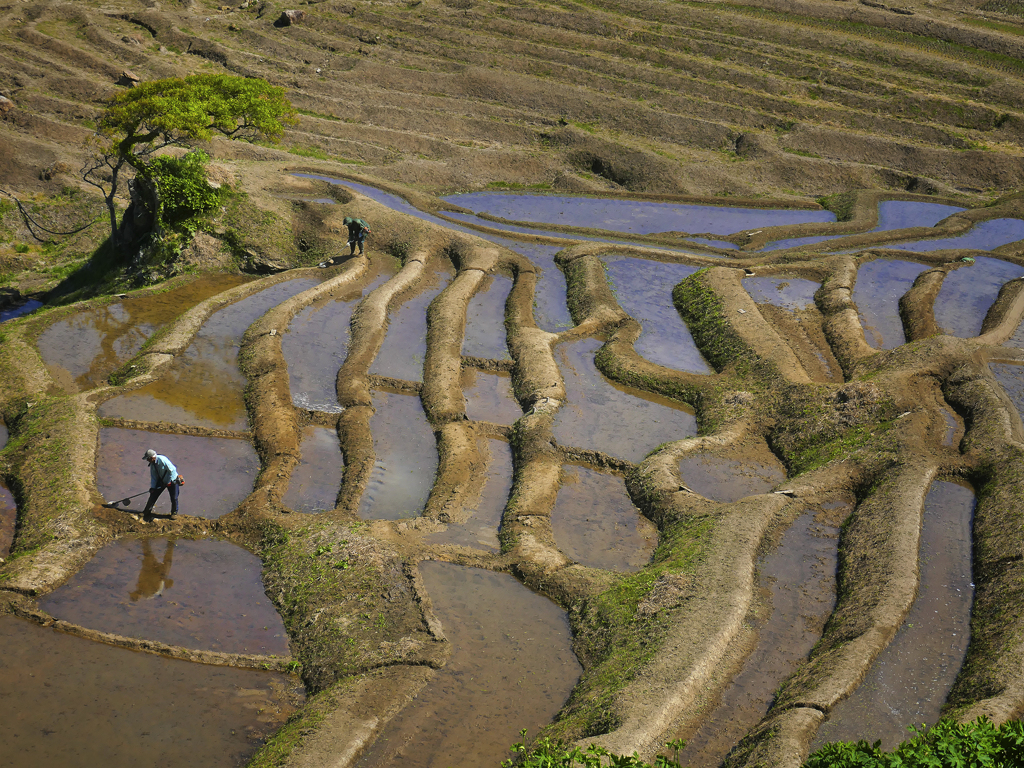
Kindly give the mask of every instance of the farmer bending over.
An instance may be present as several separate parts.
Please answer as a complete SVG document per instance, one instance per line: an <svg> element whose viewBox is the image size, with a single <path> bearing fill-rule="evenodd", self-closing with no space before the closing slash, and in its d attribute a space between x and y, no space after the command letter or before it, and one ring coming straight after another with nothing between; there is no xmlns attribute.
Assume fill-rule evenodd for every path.
<svg viewBox="0 0 1024 768"><path fill-rule="evenodd" d="M364 220L358 218L344 217L343 224L348 228L349 236L348 245L351 247L350 256L354 255L358 244L360 256L364 254L364 244L367 234L371 232L370 228Z"/></svg>
<svg viewBox="0 0 1024 768"><path fill-rule="evenodd" d="M160 494L166 488L170 497L171 503L170 517L175 517L178 511L179 476L175 467L166 456L158 455L152 448L144 453L144 459L150 464L151 486L149 499L144 510L144 514L150 514Z"/></svg>

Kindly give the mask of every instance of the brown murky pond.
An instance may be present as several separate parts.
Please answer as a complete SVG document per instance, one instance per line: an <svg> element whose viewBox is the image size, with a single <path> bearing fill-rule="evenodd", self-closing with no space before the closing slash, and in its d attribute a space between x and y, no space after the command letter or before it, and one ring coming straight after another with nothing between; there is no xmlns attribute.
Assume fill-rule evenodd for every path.
<svg viewBox="0 0 1024 768"><path fill-rule="evenodd" d="M315 513L334 508L341 484L344 462L340 444L335 430L311 425L304 428L300 445L301 460L293 471L287 490L282 499L283 504L294 511Z"/></svg>
<svg viewBox="0 0 1024 768"><path fill-rule="evenodd" d="M481 454L486 457L486 480L479 499L475 505L469 505L472 510L471 516L464 524L450 524L447 530L430 535L426 541L431 544L448 544L492 551L498 551L500 547L498 538L503 512L511 490L513 469L511 449L506 442L495 439L479 439L476 443Z"/></svg>
<svg viewBox="0 0 1024 768"><path fill-rule="evenodd" d="M571 638L566 614L553 602L528 590L510 575L438 562L424 562L419 566L435 612L452 647L451 659L413 702L386 726L381 736L355 764L361 768L481 768L500 765L523 727L533 734L550 721L563 704L582 671L570 648Z"/></svg>
<svg viewBox="0 0 1024 768"><path fill-rule="evenodd" d="M267 736L280 727L301 702L302 690L297 678L277 673L202 665L114 647L63 634L11 616L0 616L0 720L3 724L2 762L5 768L39 768L46 765L67 768L138 768L142 766L193 766L233 768L245 762Z"/></svg>
<svg viewBox="0 0 1024 768"><path fill-rule="evenodd" d="M259 461L251 444L245 440L156 433L120 428L102 428L99 434L99 449L97 455L97 488L106 501L114 501L148 490L150 486L150 469L142 454L151 447L170 459L185 480L179 495L179 513L206 518L217 518L234 510L251 491L259 468ZM149 494L134 499L129 506L121 505L122 509L138 512L143 509ZM165 492L156 503L156 514L169 513L169 501Z"/></svg>
<svg viewBox="0 0 1024 768"><path fill-rule="evenodd" d="M486 372L470 367L462 369L461 384L466 404L466 412L469 419L505 425L509 425L522 416L522 410L513 395L510 374L503 372Z"/></svg>
<svg viewBox="0 0 1024 768"><path fill-rule="evenodd" d="M167 291L129 298L119 302L79 312L48 327L38 338L37 347L48 369L58 383L69 391L85 390L106 384L108 375L136 354L154 331L204 300L250 280L249 276L222 274L208 276Z"/></svg>
<svg viewBox="0 0 1024 768"><path fill-rule="evenodd" d="M594 362L594 355L603 343L595 338L557 346L555 356L565 381L568 402L561 407L554 419L553 434L559 444L602 451L616 457L636 462L661 444L694 436L696 432L696 420L690 408L666 398L613 384L600 373Z"/></svg>
<svg viewBox="0 0 1024 768"><path fill-rule="evenodd" d="M370 422L375 454L375 462L358 514L364 519L380 519L393 520L416 516L422 511L431 490L437 465L437 451L433 432L426 418L419 397L376 389L372 394L375 413Z"/></svg>
<svg viewBox="0 0 1024 768"><path fill-rule="evenodd" d="M717 768L728 752L765 715L780 683L794 672L813 647L834 605L839 528L822 519L834 520L835 515L808 511L799 517L786 532L777 548L758 562L758 586L771 611L756 618L753 624L758 633L758 644L721 697L719 704L705 719L701 727L690 737L680 763L695 768Z"/></svg>
<svg viewBox="0 0 1024 768"><path fill-rule="evenodd" d="M40 607L57 618L109 633L190 648L225 652L288 656L288 639L281 619L265 594L261 578L262 561L234 543L212 540L191 541L168 538L121 539L101 549L68 583L40 599Z"/></svg>
<svg viewBox="0 0 1024 768"><path fill-rule="evenodd" d="M861 684L851 696L837 705L819 730L812 750L830 741L880 740L887 751L909 737L908 726L934 725L964 659L969 639L969 626L974 587L971 574L971 537L974 494L970 486L935 480L926 498L920 545L920 583L918 595L897 634L877 658Z"/></svg>
<svg viewBox="0 0 1024 768"><path fill-rule="evenodd" d="M297 278L277 284L215 312L200 329L193 341L158 380L130 393L107 401L98 408L101 416L127 418L153 422L164 421L196 426L237 430L246 429L247 418L243 397L245 380L237 364L237 357L242 336L248 327L269 309L296 294L316 285L318 281L307 278Z"/></svg>
<svg viewBox="0 0 1024 768"><path fill-rule="evenodd" d="M702 452L684 458L679 465L682 482L692 490L710 499L721 502L730 503L748 496L767 492L786 478L785 471L781 464L765 450L763 461L741 461Z"/></svg>
<svg viewBox="0 0 1024 768"><path fill-rule="evenodd" d="M581 466L565 465L562 472L562 481L551 516L551 523L556 543L565 555L585 566L623 572L637 571L649 562L658 541L657 527L640 513L628 496L622 478Z"/></svg>

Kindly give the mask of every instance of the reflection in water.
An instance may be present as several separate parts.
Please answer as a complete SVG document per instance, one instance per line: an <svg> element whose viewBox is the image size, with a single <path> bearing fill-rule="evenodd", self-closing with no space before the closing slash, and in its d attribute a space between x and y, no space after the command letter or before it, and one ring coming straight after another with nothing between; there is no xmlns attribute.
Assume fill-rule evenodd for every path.
<svg viewBox="0 0 1024 768"><path fill-rule="evenodd" d="M450 261L434 258L424 271L411 296L407 292L393 300L402 304L396 306L394 302L389 309L387 333L377 356L370 367L370 373L410 381L421 381L426 350L427 320L427 308L433 300L447 285L454 272Z"/></svg>
<svg viewBox="0 0 1024 768"><path fill-rule="evenodd" d="M1 761L6 768L38 768L49 765L64 768L140 768L144 766L202 766L206 768L232 768L245 762L268 734L282 725L301 700L301 688L295 678L284 674L203 665L125 650L60 633L11 616L0 616L0 719L4 731Z"/></svg>
<svg viewBox="0 0 1024 768"><path fill-rule="evenodd" d="M833 222L837 219L832 212L823 210L774 210L584 197L476 192L449 196L442 199L477 213L485 213L508 220L602 229L634 234L650 234L666 232L680 232L725 235L749 229L814 222Z"/></svg>
<svg viewBox="0 0 1024 768"><path fill-rule="evenodd" d="M748 496L767 492L786 477L784 467L765 450L764 462L732 460L704 452L693 454L681 460L679 468L683 483L692 490L710 499L721 502L730 503Z"/></svg>
<svg viewBox="0 0 1024 768"><path fill-rule="evenodd" d="M570 648L571 636L566 616L552 601L531 592L509 575L437 562L424 562L420 566L424 584L453 651L451 658L410 704L388 724L378 739L355 763L360 768L480 768L499 765L523 727L533 734L549 723L563 704L581 672Z"/></svg>
<svg viewBox="0 0 1024 768"><path fill-rule="evenodd" d="M101 405L99 411L101 416L126 418L150 421L167 421L190 425L229 429L246 429L247 420L243 396L245 380L237 365L237 356L242 335L251 324L272 307L317 284L316 280L301 278L282 282L217 311L204 324L188 347L178 356L159 380L128 394L111 399Z"/></svg>
<svg viewBox="0 0 1024 768"><path fill-rule="evenodd" d="M766 302L790 310L798 310L814 305L814 295L821 284L809 280L798 278L774 277L749 277L742 280L743 286L756 303L762 303Z"/></svg>
<svg viewBox="0 0 1024 768"><path fill-rule="evenodd" d="M55 617L112 634L158 641L177 646L235 653L288 655L288 642L283 623L265 593L261 578L261 560L233 543L212 540L121 539L101 549L68 583L40 599L40 606Z"/></svg>
<svg viewBox="0 0 1024 768"><path fill-rule="evenodd" d="M877 349L892 349L905 343L906 339L899 311L899 300L912 286L917 276L929 267L924 264L899 260L876 259L861 265L858 270L856 283L852 295L852 300L856 304L867 344Z"/></svg>
<svg viewBox="0 0 1024 768"><path fill-rule="evenodd" d="M372 256L369 270L374 279L364 288L354 287L339 297L321 299L302 309L295 316L281 340L282 352L288 367L290 389L293 403L304 409L328 412L340 412L336 392L336 377L347 353L351 316L359 300L395 274L398 266L397 260L386 256Z"/></svg>
<svg viewBox="0 0 1024 768"><path fill-rule="evenodd" d="M0 323L28 314L43 306L42 302L35 300L28 300L20 305L0 310Z"/></svg>
<svg viewBox="0 0 1024 768"><path fill-rule="evenodd" d="M558 547L566 556L586 566L624 572L637 571L649 562L658 541L657 528L632 504L621 478L581 467L563 467L562 481L551 516L551 524Z"/></svg>
<svg viewBox="0 0 1024 768"><path fill-rule="evenodd" d="M501 440L481 438L476 442L481 455L488 457L485 473L486 479L480 498L472 512L471 516L464 524L449 524L447 530L430 535L427 539L428 544L448 544L495 551L499 549L498 533L501 525L503 512L511 489L512 477L512 456L510 446Z"/></svg>
<svg viewBox="0 0 1024 768"><path fill-rule="evenodd" d="M234 510L251 491L259 468L259 461L251 444L243 440L168 434L155 434L140 430L104 428L99 431L99 448L97 456L97 488L106 500L116 500L147 490L150 483L149 467L142 458L144 452L151 447L170 458L186 481L179 491L180 514L209 518L217 518ZM143 497L130 502L136 506L120 507L140 513L147 499ZM161 505L169 503L165 494L158 503L155 513L162 514L168 510Z"/></svg>
<svg viewBox="0 0 1024 768"><path fill-rule="evenodd" d="M815 513L809 510L796 520L786 532L779 546L758 562L759 588L771 601L771 615L754 623L758 633L758 644L722 695L720 703L703 721L702 725L688 742L679 762L694 768L716 768L731 748L763 718L780 683L795 671L813 647L835 602L835 580L839 528L815 522Z"/></svg>
<svg viewBox="0 0 1024 768"><path fill-rule="evenodd" d="M303 429L300 463L295 467L282 502L285 506L295 511L314 513L334 509L343 474L344 460L337 434L334 430L312 425Z"/></svg>
<svg viewBox="0 0 1024 768"><path fill-rule="evenodd" d="M461 384L466 404L466 412L469 419L507 425L517 420L523 413L512 392L511 377L508 372L486 372L470 367L462 368Z"/></svg>
<svg viewBox="0 0 1024 768"><path fill-rule="evenodd" d="M513 283L510 279L501 275L486 275L480 289L470 300L467 310L465 337L462 349L463 355L487 358L509 359L506 342L505 317L505 305Z"/></svg>
<svg viewBox="0 0 1024 768"><path fill-rule="evenodd" d="M1024 368L1021 364L1007 361L993 361L989 366L996 379L1015 407L1022 420L1024 420Z"/></svg>
<svg viewBox="0 0 1024 768"><path fill-rule="evenodd" d="M418 515L425 506L433 482L438 460L434 437L418 397L377 390L372 393L375 413L370 422L375 454L375 463L358 514L364 519L381 519L394 520Z"/></svg>
<svg viewBox="0 0 1024 768"><path fill-rule="evenodd" d="M965 655L969 638L969 625L973 591L971 572L971 529L975 495L968 486L935 480L926 498L920 545L920 584L917 597L895 637L875 661L864 680L851 696L835 706L819 730L812 751L829 741L881 740L883 749L889 750L910 736L908 726L935 725Z"/></svg>
<svg viewBox="0 0 1024 768"><path fill-rule="evenodd" d="M104 385L110 373L137 353L155 330L207 298L246 282L249 277L225 274L206 277L168 291L125 299L121 302L79 312L48 327L38 338L37 346L45 364L59 384L69 391L82 390Z"/></svg>
<svg viewBox="0 0 1024 768"><path fill-rule="evenodd" d="M954 237L923 240L904 244L886 245L887 248L920 252L950 249L992 250L998 247L1024 238L1024 220L1009 218L1003 218L986 221L976 225L966 233Z"/></svg>
<svg viewBox="0 0 1024 768"><path fill-rule="evenodd" d="M621 308L641 324L643 330L634 347L639 354L654 363L675 369L697 373L711 373L710 369L697 349L688 328L679 315L673 303L672 291L679 282L696 272L698 268L686 265L612 256L606 259L608 279Z"/></svg>
<svg viewBox="0 0 1024 768"><path fill-rule="evenodd" d="M597 369L592 358L602 343L595 339L587 339L571 344L560 345L556 350L556 357L564 378L568 401L557 413L554 420L553 434L559 444L597 450L631 461L639 461L650 451L663 443L694 436L696 432L696 420L692 413L683 405L662 397L610 383Z"/></svg>
<svg viewBox="0 0 1024 768"><path fill-rule="evenodd" d="M962 338L978 336L988 310L995 301L1003 284L1011 280L1024 276L1024 267L988 257L979 257L974 264L966 265L947 274L935 302L935 320L944 332Z"/></svg>
<svg viewBox="0 0 1024 768"><path fill-rule="evenodd" d="M17 509L12 493L5 487L0 484L0 558L6 558L13 542L17 516Z"/></svg>

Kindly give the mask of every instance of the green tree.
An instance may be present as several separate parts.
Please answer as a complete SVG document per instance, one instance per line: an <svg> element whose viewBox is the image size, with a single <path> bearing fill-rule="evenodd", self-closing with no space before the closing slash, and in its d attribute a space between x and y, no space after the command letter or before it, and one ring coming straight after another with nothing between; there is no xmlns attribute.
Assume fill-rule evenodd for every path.
<svg viewBox="0 0 1024 768"><path fill-rule="evenodd" d="M103 191L110 220L112 244L122 252L144 242L149 234L160 237L164 223L164 204L168 188L181 192L194 181L196 167L204 164L199 158L189 163L158 161L160 150L173 146L188 146L211 139L215 134L250 141L260 138L278 141L287 125L295 122L295 111L280 87L272 86L264 80L226 75L197 74L182 78L168 78L140 84L113 97L99 122L97 137L99 153L83 167L83 178ZM122 184L126 182L132 200L119 227L114 203ZM168 177L184 173L189 179L174 181ZM133 261L142 257L137 249Z"/></svg>

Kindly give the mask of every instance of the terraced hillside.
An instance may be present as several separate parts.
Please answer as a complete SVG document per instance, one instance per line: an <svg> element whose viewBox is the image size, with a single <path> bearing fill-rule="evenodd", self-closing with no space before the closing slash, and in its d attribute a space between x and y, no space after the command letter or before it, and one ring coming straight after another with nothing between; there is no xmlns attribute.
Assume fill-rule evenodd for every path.
<svg viewBox="0 0 1024 768"><path fill-rule="evenodd" d="M289 150L360 165L359 172L435 192L509 183L576 191L603 190L704 195L818 195L854 188L899 189L929 193L1006 191L1018 187L1024 174L1019 143L1024 132L1024 25L1019 2L912 3L897 8L866 0L814 2L497 2L469 0L438 2L311 2L295 6L305 17L290 26L281 25L282 4L263 1L227 6L191 0L184 2L11 2L0 9L0 92L11 100L0 128L0 178L15 188L37 182L40 169L79 154L105 98L114 92L125 68L144 80L207 70L258 76L285 87L303 117L284 141Z"/></svg>

